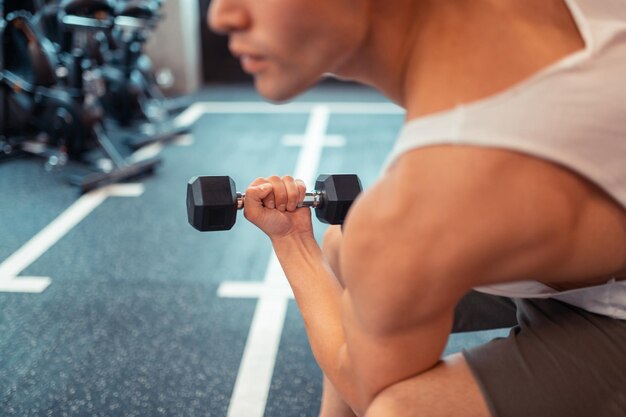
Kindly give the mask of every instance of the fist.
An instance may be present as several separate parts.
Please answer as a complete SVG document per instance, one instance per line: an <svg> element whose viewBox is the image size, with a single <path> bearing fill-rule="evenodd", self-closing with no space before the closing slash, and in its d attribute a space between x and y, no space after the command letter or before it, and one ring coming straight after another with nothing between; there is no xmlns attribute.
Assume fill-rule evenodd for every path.
<svg viewBox="0 0 626 417"><path fill-rule="evenodd" d="M264 178L258 178L250 184L245 193L244 214L247 219L261 229L272 239L279 238L296 233L312 233L312 226L310 209L301 206L306 194L306 187L303 181L289 176L280 177L275 176Z"/></svg>

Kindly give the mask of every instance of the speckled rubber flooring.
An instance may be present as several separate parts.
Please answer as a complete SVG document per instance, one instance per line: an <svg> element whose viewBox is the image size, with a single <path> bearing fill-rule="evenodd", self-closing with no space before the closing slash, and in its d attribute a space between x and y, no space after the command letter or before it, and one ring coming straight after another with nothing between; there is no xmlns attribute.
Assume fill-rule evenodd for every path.
<svg viewBox="0 0 626 417"><path fill-rule="evenodd" d="M143 193L136 197L108 197L47 250L19 272L18 277L50 277L50 285L41 293L0 292L0 416L226 416L257 303L255 298L222 298L217 293L223 281L255 282L263 280L272 248L263 234L240 218L233 231L202 235L187 224L185 206L186 182L193 175L231 175L241 187L260 175L293 173L300 147L283 145L282 136L304 134L309 113L203 113L193 128L193 143L167 145L160 154L163 160L155 175L142 179ZM57 175L46 172L40 159L18 158L0 162L0 265L81 197ZM239 417L317 416L321 391L321 373L314 362L295 302L290 300L264 406ZM402 113L382 114L331 114L326 134L344 136L345 147L324 147L318 172L352 172L358 174L366 187L373 183L402 123ZM298 102L384 102L383 98L367 90L326 85L300 98ZM259 101L249 87L211 87L193 97L197 101ZM487 340L493 333L455 335L448 348L448 353ZM316 236L321 236L325 227L316 224Z"/></svg>

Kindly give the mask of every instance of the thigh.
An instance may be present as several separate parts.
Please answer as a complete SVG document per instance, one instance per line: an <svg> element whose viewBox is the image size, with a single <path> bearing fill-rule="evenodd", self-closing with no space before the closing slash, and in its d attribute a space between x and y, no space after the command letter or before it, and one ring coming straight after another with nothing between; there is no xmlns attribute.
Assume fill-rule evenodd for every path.
<svg viewBox="0 0 626 417"><path fill-rule="evenodd" d="M461 353L451 356L440 362L433 368L421 374L391 386L378 395L369 408L365 417L414 417L418 416L439 417L461 416L466 417L490 417L489 409L477 382Z"/></svg>
<svg viewBox="0 0 626 417"><path fill-rule="evenodd" d="M624 349L626 345L626 321L600 316L554 300L517 300L519 325L513 329L508 337L495 340L482 346L464 352L464 356L476 379L494 417L562 416L575 417L623 417L626 409L626 357Z"/></svg>

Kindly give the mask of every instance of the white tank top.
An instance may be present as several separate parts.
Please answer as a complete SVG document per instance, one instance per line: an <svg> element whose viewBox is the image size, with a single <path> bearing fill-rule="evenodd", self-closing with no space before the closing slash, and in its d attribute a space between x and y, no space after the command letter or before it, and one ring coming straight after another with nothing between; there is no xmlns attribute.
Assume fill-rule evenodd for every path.
<svg viewBox="0 0 626 417"><path fill-rule="evenodd" d="M584 40L585 49L572 54L508 89L492 96L442 112L409 121L403 127L386 164L387 168L405 152L430 145L445 144L471 145L510 149L554 162L577 172L599 186L626 209L626 0L565 0ZM602 285L560 292L534 280L476 288L481 291L510 297L529 298L554 298L596 313L626 320L626 282L613 279Z"/></svg>

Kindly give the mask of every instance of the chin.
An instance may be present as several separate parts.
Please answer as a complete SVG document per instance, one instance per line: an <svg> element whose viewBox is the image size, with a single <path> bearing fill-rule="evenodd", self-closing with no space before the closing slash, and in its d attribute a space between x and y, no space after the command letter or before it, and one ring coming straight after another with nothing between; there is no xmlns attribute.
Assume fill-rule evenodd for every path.
<svg viewBox="0 0 626 417"><path fill-rule="evenodd" d="M255 87L258 93L265 99L271 102L278 104L286 102L296 97L304 91L300 89L287 88L283 86L267 86L266 84L256 81L255 82Z"/></svg>
<svg viewBox="0 0 626 417"><path fill-rule="evenodd" d="M286 102L295 98L309 89L317 83L315 82L304 82L301 80L293 81L289 82L286 77L278 80L275 78L265 77L261 75L255 76L255 88L260 95L267 100L278 104Z"/></svg>

